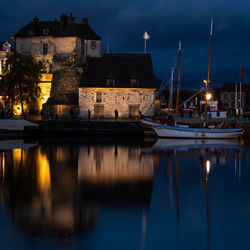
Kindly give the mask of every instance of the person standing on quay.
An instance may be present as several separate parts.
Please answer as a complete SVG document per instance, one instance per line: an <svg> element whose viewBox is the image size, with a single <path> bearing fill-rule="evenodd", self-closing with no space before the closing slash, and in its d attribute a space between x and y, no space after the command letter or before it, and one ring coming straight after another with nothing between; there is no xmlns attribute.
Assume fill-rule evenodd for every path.
<svg viewBox="0 0 250 250"><path fill-rule="evenodd" d="M91 112L88 108L88 120L90 120L91 114Z"/></svg>
<svg viewBox="0 0 250 250"><path fill-rule="evenodd" d="M114 112L115 114L115 120L119 119L118 118L118 110L116 108Z"/></svg>

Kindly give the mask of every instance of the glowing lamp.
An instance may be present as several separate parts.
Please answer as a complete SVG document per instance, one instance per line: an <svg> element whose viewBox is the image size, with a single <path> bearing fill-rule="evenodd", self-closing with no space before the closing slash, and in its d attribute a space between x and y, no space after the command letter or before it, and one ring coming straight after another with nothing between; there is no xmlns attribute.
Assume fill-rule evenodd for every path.
<svg viewBox="0 0 250 250"><path fill-rule="evenodd" d="M208 159L206 162L206 173L209 174L211 167L210 162Z"/></svg>
<svg viewBox="0 0 250 250"><path fill-rule="evenodd" d="M211 93L207 93L206 96L206 100L211 100L212 96L212 94Z"/></svg>

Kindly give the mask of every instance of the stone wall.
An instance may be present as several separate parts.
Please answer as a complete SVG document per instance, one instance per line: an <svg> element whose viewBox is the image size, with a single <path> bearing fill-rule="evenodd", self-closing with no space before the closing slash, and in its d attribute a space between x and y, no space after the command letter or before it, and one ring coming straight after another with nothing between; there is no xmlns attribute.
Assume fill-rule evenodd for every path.
<svg viewBox="0 0 250 250"><path fill-rule="evenodd" d="M155 94L155 89L126 88L79 88L79 116L83 118L87 118L89 109L91 112L91 116L95 116L95 106L103 106L104 112L104 118L114 118L114 110L117 109L120 118L129 118L130 114L129 112L131 107L138 107L138 111L145 113L149 110L154 100ZM99 95L97 93L101 93L101 102L100 99L100 94ZM150 111L153 112L153 106Z"/></svg>
<svg viewBox="0 0 250 250"><path fill-rule="evenodd" d="M51 70L51 68L53 60L54 55L59 54L66 54L75 53L76 51L76 38L74 37L59 38L47 37L32 37L28 38L16 38L15 43L17 52L27 55L31 55L37 60L43 61L45 64L48 74ZM45 55L43 55L43 44L48 44L48 53Z"/></svg>

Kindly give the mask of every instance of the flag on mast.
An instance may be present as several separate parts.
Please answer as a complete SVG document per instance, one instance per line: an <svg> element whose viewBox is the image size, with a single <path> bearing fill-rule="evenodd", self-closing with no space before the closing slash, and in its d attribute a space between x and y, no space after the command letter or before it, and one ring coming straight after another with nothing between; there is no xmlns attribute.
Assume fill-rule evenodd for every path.
<svg viewBox="0 0 250 250"><path fill-rule="evenodd" d="M148 33L147 32L146 30L143 36L144 42L144 52L146 55L146 41L150 39L150 37Z"/></svg>

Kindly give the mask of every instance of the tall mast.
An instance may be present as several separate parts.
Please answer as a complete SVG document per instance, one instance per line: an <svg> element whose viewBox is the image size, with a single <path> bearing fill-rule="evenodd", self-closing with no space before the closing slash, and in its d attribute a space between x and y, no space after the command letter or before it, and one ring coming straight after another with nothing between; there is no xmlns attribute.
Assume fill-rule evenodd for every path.
<svg viewBox="0 0 250 250"><path fill-rule="evenodd" d="M176 103L176 116L178 116L178 111L179 101L179 97L180 81L180 68L181 52L181 42L179 42L179 46L178 61L178 73L177 84L177 88Z"/></svg>
<svg viewBox="0 0 250 250"><path fill-rule="evenodd" d="M205 105L205 116L207 113L207 98L208 90L208 86L210 79L210 72L211 56L212 45L213 31L213 19L211 19L210 33L209 44L209 50L208 61L208 65L207 78L205 82L206 86L206 90Z"/></svg>
<svg viewBox="0 0 250 250"><path fill-rule="evenodd" d="M169 110L172 108L172 99L173 89L174 75L174 67L172 67L171 70L170 86L169 95L169 102L168 106Z"/></svg>

